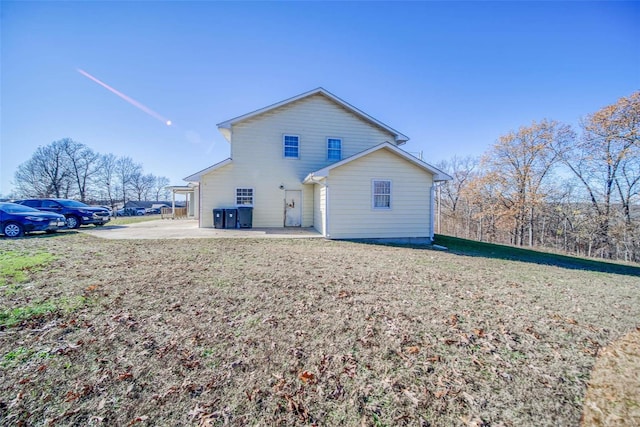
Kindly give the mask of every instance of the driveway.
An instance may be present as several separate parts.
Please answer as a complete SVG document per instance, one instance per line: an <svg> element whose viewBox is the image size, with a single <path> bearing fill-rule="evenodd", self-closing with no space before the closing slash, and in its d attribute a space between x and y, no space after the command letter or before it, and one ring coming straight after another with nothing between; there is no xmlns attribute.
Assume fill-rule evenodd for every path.
<svg viewBox="0 0 640 427"><path fill-rule="evenodd" d="M109 239L175 239L198 238L322 238L322 235L312 228L268 228L232 229L198 228L198 220L165 220L148 221L125 225L116 225L100 227L89 227L77 229L81 232L98 237Z"/></svg>

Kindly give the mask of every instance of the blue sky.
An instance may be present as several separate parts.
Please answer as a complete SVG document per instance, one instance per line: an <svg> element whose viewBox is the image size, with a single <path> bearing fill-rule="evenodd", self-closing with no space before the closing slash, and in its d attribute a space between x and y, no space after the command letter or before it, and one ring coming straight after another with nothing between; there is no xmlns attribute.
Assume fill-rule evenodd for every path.
<svg viewBox="0 0 640 427"><path fill-rule="evenodd" d="M182 178L229 156L229 146L217 129L215 124L320 86L411 138L404 148L412 152L422 151L427 162L434 163L454 156L481 155L502 134L545 117L576 125L580 118L640 89L640 2L151 2L0 2L1 82L0 139L0 194L9 194L16 167L29 159L37 147L68 136L100 152L130 157L143 164L145 172L168 177L172 184L183 184ZM174 122L170 127L77 72L81 69Z"/></svg>

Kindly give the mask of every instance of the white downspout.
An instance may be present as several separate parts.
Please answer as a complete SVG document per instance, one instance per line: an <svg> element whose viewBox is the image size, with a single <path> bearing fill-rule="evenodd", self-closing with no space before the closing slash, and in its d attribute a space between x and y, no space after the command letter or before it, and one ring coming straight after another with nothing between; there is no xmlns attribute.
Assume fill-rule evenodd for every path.
<svg viewBox="0 0 640 427"><path fill-rule="evenodd" d="M325 238L330 238L329 227L329 217L330 219L329 210L329 196L328 175L325 179L324 188L325 186Z"/></svg>
<svg viewBox="0 0 640 427"><path fill-rule="evenodd" d="M436 186L433 182L430 191L430 239L432 243L434 240L434 215L435 211L434 207L435 191Z"/></svg>

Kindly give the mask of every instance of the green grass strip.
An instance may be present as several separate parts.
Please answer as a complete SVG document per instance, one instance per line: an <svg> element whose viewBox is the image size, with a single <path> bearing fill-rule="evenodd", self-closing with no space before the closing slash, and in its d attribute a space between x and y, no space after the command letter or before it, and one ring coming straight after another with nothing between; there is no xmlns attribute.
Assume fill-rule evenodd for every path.
<svg viewBox="0 0 640 427"><path fill-rule="evenodd" d="M0 326L11 327L28 319L48 314L57 310L57 306L51 302L45 302L38 304L31 305L24 307L19 307L12 309L0 311Z"/></svg>
<svg viewBox="0 0 640 427"><path fill-rule="evenodd" d="M518 261L546 265L550 265L570 269L627 275L640 276L640 266L636 266L603 261L590 258L582 258L505 245L488 243L442 235L435 235L435 244L447 247L450 251L461 255Z"/></svg>
<svg viewBox="0 0 640 427"><path fill-rule="evenodd" d="M0 287L10 282L15 282L19 283L27 281L28 278L27 271L36 268L40 268L50 263L55 258L51 253L41 252L33 254L21 253L14 251L0 253Z"/></svg>
<svg viewBox="0 0 640 427"><path fill-rule="evenodd" d="M26 320L43 316L59 311L63 311L67 313L74 311L87 303L87 299L81 296L70 298L63 298L53 301L48 301L32 304L27 306L4 310L0 310L0 327L12 327L21 323Z"/></svg>

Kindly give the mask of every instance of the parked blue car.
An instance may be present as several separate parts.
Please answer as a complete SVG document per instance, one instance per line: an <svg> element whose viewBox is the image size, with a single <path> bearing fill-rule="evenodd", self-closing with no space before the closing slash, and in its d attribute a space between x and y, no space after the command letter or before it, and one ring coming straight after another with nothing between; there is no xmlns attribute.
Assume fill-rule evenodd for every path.
<svg viewBox="0 0 640 427"><path fill-rule="evenodd" d="M44 231L48 233L52 233L66 226L65 217L59 214L48 212L40 211L36 209L13 203L0 203L0 233L10 238L20 237L27 233L37 231Z"/></svg>
<svg viewBox="0 0 640 427"><path fill-rule="evenodd" d="M101 226L110 221L110 215L108 209L100 207L94 207L78 201L66 199L28 199L26 200L18 200L16 203L34 208L43 211L58 213L65 216L67 227L72 229L80 227L82 225L92 224L96 226Z"/></svg>

